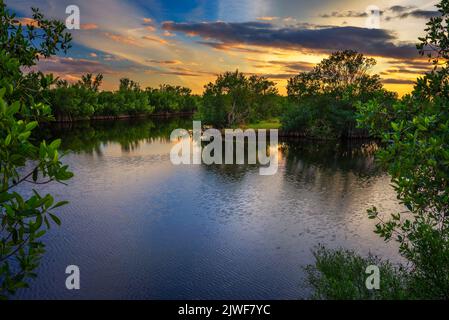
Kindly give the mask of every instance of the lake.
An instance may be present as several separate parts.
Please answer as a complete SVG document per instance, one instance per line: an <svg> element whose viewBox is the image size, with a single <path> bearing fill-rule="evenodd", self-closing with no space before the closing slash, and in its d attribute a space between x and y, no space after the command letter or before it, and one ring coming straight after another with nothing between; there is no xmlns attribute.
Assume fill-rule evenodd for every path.
<svg viewBox="0 0 449 320"><path fill-rule="evenodd" d="M310 290L304 280L303 266L314 262L312 249L320 243L333 248L343 247L365 254L372 253L398 262L397 249L393 243L386 243L373 232L375 222L368 219L366 209L374 205L386 212L403 211L390 184L390 178L376 167L373 154L375 143L324 143L296 140L280 139L279 171L274 176L260 176L257 165L195 165L175 166L170 162L169 153L173 145L169 140L170 132L176 128L192 128L191 118L154 119L56 125L41 132L46 138L58 137L63 139L62 148L69 153L62 159L76 175L67 185L53 184L39 190L53 194L60 200L69 200L70 204L60 210L62 226L53 228L45 237L47 251L38 270L38 278L32 282L30 288L20 291L16 298L43 299L284 299L309 298ZM65 288L65 270L68 265L78 265L81 272L81 290L71 292Z"/></svg>

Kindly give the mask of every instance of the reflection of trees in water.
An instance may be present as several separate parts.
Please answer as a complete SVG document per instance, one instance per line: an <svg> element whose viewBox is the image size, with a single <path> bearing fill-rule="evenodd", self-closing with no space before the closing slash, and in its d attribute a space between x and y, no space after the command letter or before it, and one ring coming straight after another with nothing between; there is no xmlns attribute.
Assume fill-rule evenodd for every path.
<svg viewBox="0 0 449 320"><path fill-rule="evenodd" d="M281 158L285 161L286 170L288 175L296 176L300 179L316 179L318 175L325 175L331 178L337 172L342 174L351 173L355 175L358 179L363 178L369 179L382 173L382 171L376 166L374 154L378 147L375 141L353 141L341 142L317 141L294 139L282 139L279 141ZM245 165L202 165L205 170L212 171L226 178L237 180L242 179L250 171L259 169L259 165L251 165L247 164L247 145L245 142ZM267 140L267 154L270 147ZM282 159L278 165L282 165ZM234 160L235 158L235 147L234 149ZM223 155L223 164L224 162L224 153Z"/></svg>
<svg viewBox="0 0 449 320"><path fill-rule="evenodd" d="M201 168L208 172L213 173L221 177L226 180L231 181L241 181L249 172L257 170L258 172L259 165L242 164L244 165L236 165L218 164L206 165L202 164Z"/></svg>
<svg viewBox="0 0 449 320"><path fill-rule="evenodd" d="M119 143L123 152L129 152L138 148L141 143L161 142L168 142L172 131L177 128L188 128L192 126L191 118L187 117L180 117L164 118L141 119L132 119L109 121L76 122L70 123L58 123L52 124L44 128L40 134L47 139L62 138L62 143L61 148L66 151L102 154L101 149L101 145L109 143Z"/></svg>
<svg viewBox="0 0 449 320"><path fill-rule="evenodd" d="M192 121L191 117L173 117L169 118L133 119L110 121L79 122L69 123L56 123L41 129L39 139L45 138L47 139L62 138L62 149L66 151L92 153L102 156L102 145L110 143L118 143L123 152L130 152L137 149L143 143L149 143L158 142L167 143L173 130L179 128L191 129ZM333 176L335 172L352 173L360 177L371 177L381 172L376 166L374 160L374 152L377 148L377 144L371 141L331 142L323 142L293 139L280 139L280 151L288 174L294 176L298 179L316 179L318 175L324 173L328 176ZM211 171L227 179L236 180L242 180L248 172L259 170L259 165L249 165L247 161L247 142L245 138L245 165L201 165L202 169ZM225 144L223 140L223 164L225 155ZM267 138L267 155L269 147L269 138ZM235 158L236 147L234 144L234 160Z"/></svg>
<svg viewBox="0 0 449 320"><path fill-rule="evenodd" d="M378 148L376 142L372 141L344 141L340 142L316 141L291 139L287 139L280 142L282 152L286 158L286 162L287 170L293 170L299 167L304 171L315 171L315 170L336 172L334 171L349 172L361 177L368 177L377 175L381 172L375 162L375 152Z"/></svg>
<svg viewBox="0 0 449 320"><path fill-rule="evenodd" d="M327 201L316 203L325 203L332 204L335 208L344 205L345 201L351 201L360 197L367 192L374 192L370 185L370 181L374 182L379 175L384 173L376 164L374 154L378 147L376 143L372 141L356 141L333 143L328 142L288 140L282 142L281 147L285 157L285 180L290 182L296 188L303 186L312 191L313 197L323 197ZM348 200L342 201L343 197ZM328 210L323 207L322 210Z"/></svg>
<svg viewBox="0 0 449 320"><path fill-rule="evenodd" d="M225 164L226 150L226 144L225 139L223 136L222 149L222 164L202 165L201 166L204 170L216 173L225 179L228 179L234 181L239 181L243 179L249 172L258 170L257 171L258 174L260 166L258 158L259 145L260 144L256 143L256 164L249 164L248 157L248 141L245 137L244 144L244 164ZM271 154L269 153L270 147L270 141L269 136L266 138L265 153L267 157ZM233 144L233 163L236 163L236 154L237 148L235 138ZM209 142L202 143L203 147Z"/></svg>

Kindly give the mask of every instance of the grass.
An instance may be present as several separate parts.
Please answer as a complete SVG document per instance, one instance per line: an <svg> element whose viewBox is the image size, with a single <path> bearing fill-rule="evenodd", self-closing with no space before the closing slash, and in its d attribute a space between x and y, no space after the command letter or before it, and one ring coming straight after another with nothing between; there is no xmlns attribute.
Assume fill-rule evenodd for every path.
<svg viewBox="0 0 449 320"><path fill-rule="evenodd" d="M279 118L271 118L269 119L260 121L256 123L251 123L243 126L244 129L278 129L281 127L281 123Z"/></svg>

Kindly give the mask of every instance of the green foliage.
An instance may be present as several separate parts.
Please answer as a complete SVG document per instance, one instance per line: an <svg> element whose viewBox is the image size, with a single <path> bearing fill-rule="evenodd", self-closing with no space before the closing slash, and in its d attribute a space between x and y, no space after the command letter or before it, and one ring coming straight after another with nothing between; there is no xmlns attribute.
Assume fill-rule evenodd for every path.
<svg viewBox="0 0 449 320"><path fill-rule="evenodd" d="M24 28L7 9L3 1L0 1L0 168L0 299L7 298L21 288L27 287L29 279L36 276L35 270L44 251L44 245L41 239L52 223L61 224L60 220L54 211L67 202L55 202L51 194L40 195L38 191L33 189L33 195L27 198L18 189L25 183L35 185L47 184L54 181L63 183L74 175L60 161L58 149L61 141L57 140L49 144L44 141L38 143L31 134L38 126L40 121L51 119L51 109L43 103L35 103L34 98L42 98L43 90L48 87L54 80L52 76L45 76L39 73L22 74L22 68L34 65L40 56L48 57L60 50L68 49L71 35L66 34L62 23L55 20L46 20L35 8L32 13L38 27L30 26Z"/></svg>
<svg viewBox="0 0 449 320"><path fill-rule="evenodd" d="M52 195L48 194L42 196L34 189L34 195L27 199L16 191L18 185L23 183L44 184L53 181L63 182L73 177L67 167L60 162L60 156L57 150L60 144L60 139L48 144L43 140L38 147L32 142L30 137L33 130L38 126L37 122L17 118L22 118L23 111L26 107L17 101L9 106L3 99L6 89L2 88L0 92L0 216L0 298L5 298L20 288L27 287L27 278L36 276L34 272L44 251L44 244L40 239L50 227L50 220L59 225L60 221L53 211L67 202L61 202L55 203ZM32 108L39 108L44 115L49 109L42 108L42 105L36 105Z"/></svg>
<svg viewBox="0 0 449 320"><path fill-rule="evenodd" d="M360 101L364 102L376 98L382 101L392 101L396 98L395 94L384 90L377 75L369 75L368 72L376 63L374 59L364 57L362 54L350 50L334 52L329 58L325 59L311 71L302 73L290 79L288 83L287 88L290 104L282 119L283 128L288 131L298 131L306 136L316 138L339 138L343 136L350 136L356 127L356 106Z"/></svg>
<svg viewBox="0 0 449 320"><path fill-rule="evenodd" d="M199 108L199 117L204 123L212 125L216 127L232 127L236 125L243 125L247 123L269 118L276 115L279 109L279 101L278 94L273 82L269 81L266 78L255 75L248 77L238 71L232 72L227 72L218 76L215 82L207 84L203 95L203 100Z"/></svg>
<svg viewBox="0 0 449 320"><path fill-rule="evenodd" d="M21 66L29 67L34 65L40 56L47 58L55 54L59 51L66 52L70 47L71 37L70 33L65 32L65 25L61 22L57 20L47 20L37 8L32 8L32 22L24 25L17 20L15 15L8 10L3 0L0 0L0 49L10 54L11 58L16 58L19 62Z"/></svg>
<svg viewBox="0 0 449 320"><path fill-rule="evenodd" d="M308 283L314 288L313 299L350 300L354 299L369 300L375 300L379 299L386 300L413 299L414 297L409 289L411 283L405 270L400 267L396 267L390 263L379 259L378 257L370 255L365 259L352 251L346 250L330 250L320 246L314 252L314 256L316 261L315 265L310 265L305 268ZM371 265L379 266L380 276L380 289L376 290L368 290L365 283L367 277L366 268Z"/></svg>
<svg viewBox="0 0 449 320"><path fill-rule="evenodd" d="M0 74L0 87L6 87L12 86L16 89L13 91L14 96L9 97L10 92L6 94L5 99L12 101L19 100L30 105L34 104L34 101L42 101L42 91L50 86L54 80L52 76L46 76L39 72L30 72L24 75L18 67L22 67L22 69L29 71L28 67L34 66L40 58L47 58L59 52L66 52L70 47L71 37L70 33L65 32L65 27L63 23L57 20L51 20L45 19L38 9L32 8L32 19L25 26L21 21L17 20L15 14L10 12L7 8L3 0L0 0L0 52L3 52L0 56L1 65ZM5 63L7 59L9 64Z"/></svg>
<svg viewBox="0 0 449 320"><path fill-rule="evenodd" d="M65 81L57 80L56 87L46 91L44 99L51 105L55 117L59 120L66 120L89 119L95 117L117 117L125 115L133 116L138 115L145 115L165 113L181 113L185 112L190 113L196 110L199 103L199 98L191 94L191 90L185 87L165 85L161 85L159 89L148 88L144 90L141 89L139 84L127 78L120 79L120 83L119 90L114 92L106 91L98 92L102 82L103 76L99 74L93 77L91 73L83 76L79 82L71 85Z"/></svg>
<svg viewBox="0 0 449 320"><path fill-rule="evenodd" d="M431 18L427 25L426 34L418 48L421 54L429 57L434 66L434 70L418 80L412 94L390 105L381 103L375 99L359 106L359 123L381 137L384 147L378 154L379 163L385 167L391 176L393 186L399 200L407 210L397 213L390 213L388 218L375 207L368 211L370 218L379 220L374 231L387 241L394 240L399 244L399 253L409 261L410 266L407 270L411 284L408 289L409 293L427 299L449 299L449 113L449 97L448 93L449 73L447 66L449 54L449 43L447 39L449 16L449 0L442 0L438 7L442 17Z"/></svg>
<svg viewBox="0 0 449 320"><path fill-rule="evenodd" d="M382 86L378 75L370 75L368 72L376 63L375 59L366 57L362 54L351 50L333 52L328 58L322 60L312 71L301 73L293 78L289 79L287 87L288 96L293 100L300 101L304 98L325 94L335 95L341 97L350 90L351 95L363 98L366 95L370 96L374 92L381 90Z"/></svg>
<svg viewBox="0 0 449 320"><path fill-rule="evenodd" d="M193 112L197 110L199 102L197 97L192 94L190 89L185 87L166 85L162 85L157 89L151 88L147 88L146 91L149 97L150 104L155 106L155 112L158 113L183 112Z"/></svg>

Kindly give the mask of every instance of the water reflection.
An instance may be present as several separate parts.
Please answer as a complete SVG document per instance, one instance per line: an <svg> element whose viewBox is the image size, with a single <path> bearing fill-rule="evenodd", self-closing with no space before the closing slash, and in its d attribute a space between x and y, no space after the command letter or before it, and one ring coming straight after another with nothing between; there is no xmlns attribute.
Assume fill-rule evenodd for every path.
<svg viewBox="0 0 449 320"><path fill-rule="evenodd" d="M120 145L122 151L126 153L134 150L144 143L151 143L154 141L169 142L170 133L177 128L188 128L192 126L192 120L187 117L180 117L166 118L162 117L160 118L133 119L114 121L106 121L63 123L52 124L44 128L41 132L41 136L50 139L56 137L63 137L62 149L80 153L94 153L101 154L102 149L102 145L114 143Z"/></svg>
<svg viewBox="0 0 449 320"><path fill-rule="evenodd" d="M70 153L64 158L76 175L67 187L49 186L47 191L72 202L60 212L64 224L47 235L47 253L40 269L38 278L31 288L20 293L21 298L231 299L294 299L307 297L309 290L304 284L301 266L313 262L311 249L319 243L332 247L341 246L354 249L364 254L371 252L396 260L396 248L386 244L373 232L373 222L367 219L366 208L376 204L380 210L392 211L399 208L387 176L375 166L372 143L330 144L305 141L280 140L279 172L272 176L260 176L258 165L197 165L173 166L168 156L172 145L168 138L174 128L192 128L191 119L179 118L71 124L46 128L41 134L47 137L62 137L64 149ZM80 265L83 290L75 292L65 290L65 267L71 264Z"/></svg>

